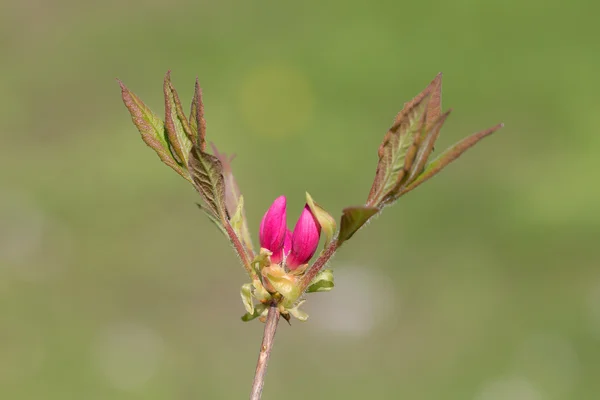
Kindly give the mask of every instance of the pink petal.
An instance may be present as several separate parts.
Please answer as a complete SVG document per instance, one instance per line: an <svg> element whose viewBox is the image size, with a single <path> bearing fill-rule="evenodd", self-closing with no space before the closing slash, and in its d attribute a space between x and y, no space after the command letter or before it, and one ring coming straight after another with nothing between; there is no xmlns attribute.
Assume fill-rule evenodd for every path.
<svg viewBox="0 0 600 400"><path fill-rule="evenodd" d="M259 238L261 247L270 250L275 257L276 253L281 260L284 241L287 229L286 224L286 196L279 196L272 204L263 217L260 225Z"/></svg>
<svg viewBox="0 0 600 400"><path fill-rule="evenodd" d="M321 228L316 219L312 214L308 205L305 206L295 227L291 239L291 251L286 261L286 265L292 270L303 264L307 263L313 256L318 246L320 237Z"/></svg>
<svg viewBox="0 0 600 400"><path fill-rule="evenodd" d="M284 259L282 258L287 257L291 250L291 240L292 234L290 230L286 228L286 232L283 246L280 251L279 251L271 256L271 262L275 263L279 263Z"/></svg>

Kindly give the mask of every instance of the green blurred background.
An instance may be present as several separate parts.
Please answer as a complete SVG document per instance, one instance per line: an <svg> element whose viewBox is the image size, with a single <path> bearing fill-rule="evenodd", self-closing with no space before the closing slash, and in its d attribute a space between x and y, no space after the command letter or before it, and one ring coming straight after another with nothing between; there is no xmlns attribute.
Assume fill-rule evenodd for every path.
<svg viewBox="0 0 600 400"><path fill-rule="evenodd" d="M444 107L455 109L440 137L437 152L466 135L503 121L506 127L477 146L441 174L406 197L354 237L333 261L338 286L332 293L311 295L306 306L310 321L280 326L264 394L264 399L452 399L495 400L596 399L600 394L600 281L598 246L600 235L600 166L598 3L579 1L326 2L236 1L2 1L0 15L0 399L247 399L263 327L258 321L243 324L239 288L247 279L225 239L194 205L199 196L145 146L120 99L117 76L159 114L163 113L162 78L169 68L187 110L196 75L204 89L209 140L236 157L233 168L245 197L249 221L255 231L266 208L278 194L288 195L290 226L303 206L305 190L337 216L343 207L364 202L376 167L376 149L396 113L440 71L444 72Z"/></svg>

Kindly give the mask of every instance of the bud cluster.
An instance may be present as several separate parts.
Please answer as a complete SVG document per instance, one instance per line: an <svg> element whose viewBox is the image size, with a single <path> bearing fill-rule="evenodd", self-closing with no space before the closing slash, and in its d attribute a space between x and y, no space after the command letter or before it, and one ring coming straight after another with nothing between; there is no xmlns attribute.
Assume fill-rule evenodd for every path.
<svg viewBox="0 0 600 400"><path fill-rule="evenodd" d="M264 215L259 228L260 251L256 255L250 236L244 208L244 201L231 169L232 158L212 147L212 155L206 148L206 124L201 90L197 80L189 116L184 113L179 97L167 72L164 82L165 110L164 121L154 113L120 81L123 100L145 143L155 151L161 160L194 186L202 199L201 209L230 240L251 280L241 288L241 296L247 312L241 320L264 319L269 307L277 305L282 316L289 321L290 315L304 321L308 316L299 309L304 293L326 291L333 289L333 272L324 267L336 250L349 239L370 219L384 208L432 177L482 139L501 128L502 124L476 133L455 144L430 161L435 143L450 112L441 113L441 73L419 94L404 106L385 135L378 152L378 162L374 180L365 204L343 209L339 229L334 218L306 193L306 203L292 231L287 228L286 213L286 199L283 195L276 199ZM324 248L314 262L310 262L318 247L322 233L325 237Z"/></svg>

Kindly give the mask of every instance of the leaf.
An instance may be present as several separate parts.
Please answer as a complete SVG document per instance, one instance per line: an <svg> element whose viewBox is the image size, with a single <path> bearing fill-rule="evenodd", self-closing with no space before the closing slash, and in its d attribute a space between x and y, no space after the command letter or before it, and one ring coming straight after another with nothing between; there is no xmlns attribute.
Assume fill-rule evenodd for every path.
<svg viewBox="0 0 600 400"><path fill-rule="evenodd" d="M203 152L194 146L189 155L188 168L194 184L204 201L208 210L212 213L215 218L219 219L224 223L228 222L227 213L225 206L225 198L222 166L219 160L214 156Z"/></svg>
<svg viewBox="0 0 600 400"><path fill-rule="evenodd" d="M253 245L249 231L243 203L243 199L236 180L232 172L231 163L235 157L235 154L229 157L224 153L220 153L215 145L211 142L211 147L215 156L219 159L223 168L223 173L225 189L225 205L229 216L232 216L240 210L239 230L236 231L246 250L250 259L254 257Z"/></svg>
<svg viewBox="0 0 600 400"><path fill-rule="evenodd" d="M307 289L306 293L317 292L323 292L332 290L334 286L334 282L333 271L330 269L324 269L319 272L311 282Z"/></svg>
<svg viewBox="0 0 600 400"><path fill-rule="evenodd" d="M251 262L251 264L254 269L259 274L262 269L271 265L270 257L272 254L269 250L262 248L261 248L259 253Z"/></svg>
<svg viewBox="0 0 600 400"><path fill-rule="evenodd" d="M240 231L243 221L242 215L243 211L244 204L243 200L243 196L240 196L240 197L237 208L230 220L230 223L232 227L238 236L240 236Z"/></svg>
<svg viewBox="0 0 600 400"><path fill-rule="evenodd" d="M192 131L192 134L196 139L191 141L198 146L204 152L206 148L206 143L205 139L206 135L206 122L204 116L204 108L202 98L202 92L197 78L196 77L195 89L191 107L190 118L190 127Z"/></svg>
<svg viewBox="0 0 600 400"><path fill-rule="evenodd" d="M178 162L183 165L187 165L189 154L192 147L192 132L187 119L184 113L177 93L170 80L170 70L166 75L164 81L165 111L165 126L170 143L175 156L178 158Z"/></svg>
<svg viewBox="0 0 600 400"><path fill-rule="evenodd" d="M430 94L430 99L428 104L427 115L427 128L429 129L433 124L439 118L442 113L442 74L440 71L436 76L430 83L425 90Z"/></svg>
<svg viewBox="0 0 600 400"><path fill-rule="evenodd" d="M213 222L226 237L228 237L228 234L221 221L213 215L211 211L207 210L205 207L198 203L196 203L197 207L203 212L204 212L209 219Z"/></svg>
<svg viewBox="0 0 600 400"><path fill-rule="evenodd" d="M309 316L308 315L307 313L299 309L300 305L301 307L305 301L306 300L301 300L292 308L287 309L288 312L297 319L303 322L307 320Z"/></svg>
<svg viewBox="0 0 600 400"><path fill-rule="evenodd" d="M345 241L351 238L357 230L361 227L374 215L380 210L376 207L364 206L358 206L356 207L351 207L345 208L341 219L340 230L337 241L338 248Z"/></svg>
<svg viewBox="0 0 600 400"><path fill-rule="evenodd" d="M251 283L247 283L241 286L241 296L244 306L249 314L253 314L254 312L254 306L252 296L252 289L253 285Z"/></svg>
<svg viewBox="0 0 600 400"><path fill-rule="evenodd" d="M266 316L268 312L268 306L264 304L257 304L255 308L253 313L248 313L244 314L241 318L242 321L247 322L262 316Z"/></svg>
<svg viewBox="0 0 600 400"><path fill-rule="evenodd" d="M191 182L191 179L187 171L180 166L174 159L169 148L170 146L168 140L165 136L165 127L163 121L155 114L133 93L119 80L117 80L122 90L122 98L125 105L131 114L132 120L138 129L144 142L155 151L161 160L183 177Z"/></svg>
<svg viewBox="0 0 600 400"><path fill-rule="evenodd" d="M434 176L450 163L460 157L463 153L482 139L488 136L503 127L503 123L483 131L474 134L460 141L446 150L436 159L427 165L424 171L411 183L407 187L403 189L401 194L411 191L427 180Z"/></svg>
<svg viewBox="0 0 600 400"><path fill-rule="evenodd" d="M252 284L254 288L253 295L256 299L263 303L265 303L271 300L271 296L267 290L264 287L259 279L257 278L258 279L254 279Z"/></svg>
<svg viewBox="0 0 600 400"><path fill-rule="evenodd" d="M406 176L406 170L405 166L407 153L415 141L415 137L422 130L425 125L427 104L429 97L427 93L416 101L411 101L403 110L399 115L395 123L386 134L378 152L379 160L374 181L367 201L367 205L372 206L379 206L383 204L386 198L393 194L394 188L398 187Z"/></svg>
<svg viewBox="0 0 600 400"><path fill-rule="evenodd" d="M441 114L441 98L442 76L440 72L421 93L405 104L403 108L396 116L395 122L386 135L379 149L379 161L374 182L367 200L367 206L382 206L391 202L407 179L407 175L411 169L420 144L422 134L428 131Z"/></svg>
<svg viewBox="0 0 600 400"><path fill-rule="evenodd" d="M335 219L326 211L318 204L314 202L314 201L308 192L306 192L306 201L313 215L314 215L325 234L326 238L325 247L327 247L331 241L337 227Z"/></svg>
<svg viewBox="0 0 600 400"><path fill-rule="evenodd" d="M268 281L273 288L285 298L283 302L284 305L288 305L292 304L297 300L301 293L297 284L294 276L287 274L283 268L277 264L271 264L270 266L263 268L261 272L264 277L268 279Z"/></svg>
<svg viewBox="0 0 600 400"><path fill-rule="evenodd" d="M434 147L434 145L439 135L441 128L452 110L449 110L438 118L429 128L425 136L421 142L417 151L413 165L409 173L409 175L404 186L411 183L423 170Z"/></svg>

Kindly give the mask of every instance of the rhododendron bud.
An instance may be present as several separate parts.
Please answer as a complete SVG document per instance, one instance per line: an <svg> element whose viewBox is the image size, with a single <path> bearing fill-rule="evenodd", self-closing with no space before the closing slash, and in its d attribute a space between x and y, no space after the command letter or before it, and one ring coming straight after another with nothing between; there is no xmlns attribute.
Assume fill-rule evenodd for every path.
<svg viewBox="0 0 600 400"><path fill-rule="evenodd" d="M292 247L292 232L288 229L286 229L286 233L284 241L283 250L284 258L288 256L290 254Z"/></svg>
<svg viewBox="0 0 600 400"><path fill-rule="evenodd" d="M287 230L286 223L286 196L279 196L273 203L263 217L260 226L259 237L261 247L266 249L272 252L271 261L278 264L283 258L283 246Z"/></svg>
<svg viewBox="0 0 600 400"><path fill-rule="evenodd" d="M308 262L314 254L318 246L321 232L321 228L316 219L313 215L308 205L305 206L295 227L291 239L291 250L286 260L286 264L290 270L294 270L299 266Z"/></svg>

